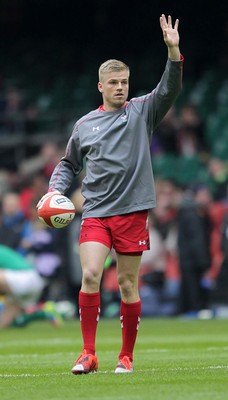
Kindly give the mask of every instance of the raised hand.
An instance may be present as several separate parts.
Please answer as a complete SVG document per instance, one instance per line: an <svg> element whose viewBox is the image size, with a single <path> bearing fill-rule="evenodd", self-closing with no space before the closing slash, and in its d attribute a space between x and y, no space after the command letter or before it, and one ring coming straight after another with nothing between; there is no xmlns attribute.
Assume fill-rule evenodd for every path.
<svg viewBox="0 0 228 400"><path fill-rule="evenodd" d="M162 14L160 18L160 25L163 33L163 37L165 42L168 47L175 47L179 46L179 36L178 29L179 21L177 18L176 20L173 28L172 23L172 19L170 15L168 17L168 21L166 18L164 14Z"/></svg>
<svg viewBox="0 0 228 400"><path fill-rule="evenodd" d="M168 56L171 60L175 61L179 61L181 56L180 53L179 46L179 42L180 40L178 30L179 21L177 18L176 20L173 28L172 23L172 19L170 15L168 17L168 21L166 18L164 14L162 14L160 18L160 25L163 33L163 37L168 49Z"/></svg>

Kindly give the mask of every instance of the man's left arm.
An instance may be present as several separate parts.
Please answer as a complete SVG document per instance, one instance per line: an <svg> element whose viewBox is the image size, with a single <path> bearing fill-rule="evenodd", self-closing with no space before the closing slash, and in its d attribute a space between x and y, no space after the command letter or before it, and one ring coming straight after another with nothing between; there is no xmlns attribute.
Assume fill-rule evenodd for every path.
<svg viewBox="0 0 228 400"><path fill-rule="evenodd" d="M183 58L180 52L179 45L180 38L178 31L179 21L177 18L173 27L172 24L172 19L169 15L167 20L163 13L160 19L160 24L163 34L163 38L168 50L168 58L165 70L163 75L159 83L152 93L153 94L152 99L153 107L152 105L153 112L151 116L152 120L150 123L153 127L154 130L159 124L167 112L174 103L178 95L180 94L182 86L182 74Z"/></svg>
<svg viewBox="0 0 228 400"><path fill-rule="evenodd" d="M182 74L183 58L180 53L179 44L180 40L178 30L179 21L177 18L173 28L171 16L168 16L168 20L163 13L160 18L160 24L163 34L163 38L168 50L168 58L165 70L160 81L154 90L150 93L136 100L140 99L142 101L132 101L136 109L143 115L150 128L150 135L159 124L165 115L174 103L178 95L180 94L182 86Z"/></svg>

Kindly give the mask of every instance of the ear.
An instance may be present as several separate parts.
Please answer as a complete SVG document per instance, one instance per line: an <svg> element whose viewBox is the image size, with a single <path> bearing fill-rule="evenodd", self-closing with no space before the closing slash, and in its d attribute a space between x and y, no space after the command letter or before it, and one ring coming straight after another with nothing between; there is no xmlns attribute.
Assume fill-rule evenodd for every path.
<svg viewBox="0 0 228 400"><path fill-rule="evenodd" d="M98 88L99 92L101 92L102 94L103 90L102 83L100 82L98 82Z"/></svg>

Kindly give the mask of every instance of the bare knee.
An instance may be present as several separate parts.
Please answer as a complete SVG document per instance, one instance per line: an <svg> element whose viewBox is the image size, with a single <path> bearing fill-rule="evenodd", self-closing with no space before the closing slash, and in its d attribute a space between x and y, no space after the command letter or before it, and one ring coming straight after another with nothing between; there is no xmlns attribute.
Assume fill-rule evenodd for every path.
<svg viewBox="0 0 228 400"><path fill-rule="evenodd" d="M118 282L120 289L122 299L123 299L126 301L130 300L137 294L138 290L138 286L136 277L133 275L118 274Z"/></svg>
<svg viewBox="0 0 228 400"><path fill-rule="evenodd" d="M87 269L83 271L82 284L82 290L88 291L90 292L97 291L99 290L101 277L100 272L95 269Z"/></svg>

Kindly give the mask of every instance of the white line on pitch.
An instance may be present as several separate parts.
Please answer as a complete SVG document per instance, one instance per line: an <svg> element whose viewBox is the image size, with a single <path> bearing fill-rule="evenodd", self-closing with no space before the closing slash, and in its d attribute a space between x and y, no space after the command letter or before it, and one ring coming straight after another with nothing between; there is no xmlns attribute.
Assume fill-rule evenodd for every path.
<svg viewBox="0 0 228 400"><path fill-rule="evenodd" d="M186 371L192 371L209 370L224 369L224 370L228 369L228 365L221 366L219 365L217 366L197 367L186 367L182 368L182 367L163 369L164 368L156 368L139 370L135 371L138 373L159 372L165 372ZM0 378L15 378L20 377L25 378L36 377L51 376L68 375L71 373L69 372L63 372L59 373L39 374L0 374ZM99 371L98 374L104 374L113 373L113 369L112 371Z"/></svg>

